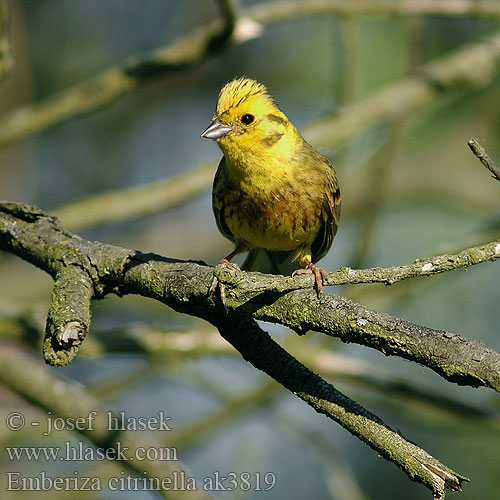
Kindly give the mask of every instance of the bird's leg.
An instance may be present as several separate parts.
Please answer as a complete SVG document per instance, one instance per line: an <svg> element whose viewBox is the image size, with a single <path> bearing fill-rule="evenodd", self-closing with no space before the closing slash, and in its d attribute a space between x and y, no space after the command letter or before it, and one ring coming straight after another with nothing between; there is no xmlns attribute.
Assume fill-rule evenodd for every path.
<svg viewBox="0 0 500 500"><path fill-rule="evenodd" d="M218 286L221 301L227 313L226 299L225 288L224 284L220 282L216 275L214 274L208 293L209 295L213 293ZM244 252L246 248L243 244L239 243L236 247L232 252L221 260L218 265L222 265L229 264L232 258L238 254Z"/></svg>
<svg viewBox="0 0 500 500"><path fill-rule="evenodd" d="M322 290L323 286L323 281L327 282L327 275L324 269L318 267L313 264L309 258L303 257L300 262L308 268L304 269L300 269L293 272L292 276L299 274L306 274L313 273L315 278L315 283L314 287L316 291L319 300Z"/></svg>

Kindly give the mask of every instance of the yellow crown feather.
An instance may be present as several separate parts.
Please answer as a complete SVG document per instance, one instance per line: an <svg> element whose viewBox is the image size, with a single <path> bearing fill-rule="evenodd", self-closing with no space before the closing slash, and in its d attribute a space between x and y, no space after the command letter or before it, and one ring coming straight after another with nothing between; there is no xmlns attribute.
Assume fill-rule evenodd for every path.
<svg viewBox="0 0 500 500"><path fill-rule="evenodd" d="M277 106L272 96L269 94L265 85L247 77L240 77L229 82L222 88L219 94L216 111L217 115L220 116L234 108L238 108L244 105L251 108L256 111L262 108L276 109Z"/></svg>

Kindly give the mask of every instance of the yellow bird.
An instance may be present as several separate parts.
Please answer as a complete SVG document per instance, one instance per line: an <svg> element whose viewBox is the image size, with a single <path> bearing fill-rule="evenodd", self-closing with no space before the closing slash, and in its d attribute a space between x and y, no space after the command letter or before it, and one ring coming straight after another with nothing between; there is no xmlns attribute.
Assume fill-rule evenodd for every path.
<svg viewBox="0 0 500 500"><path fill-rule="evenodd" d="M219 231L236 246L219 264L228 263L235 255L250 250L242 269L287 274L295 269L295 273L312 272L315 278L315 288L319 298L326 273L314 264L329 251L338 227L340 215L340 192L335 171L331 163L307 142L278 106L264 85L246 77L241 77L226 84L220 92L213 120L200 137L216 140L223 153L213 184L213 210ZM220 282L220 296L225 306L225 289ZM210 292L215 290L219 281L214 277Z"/></svg>

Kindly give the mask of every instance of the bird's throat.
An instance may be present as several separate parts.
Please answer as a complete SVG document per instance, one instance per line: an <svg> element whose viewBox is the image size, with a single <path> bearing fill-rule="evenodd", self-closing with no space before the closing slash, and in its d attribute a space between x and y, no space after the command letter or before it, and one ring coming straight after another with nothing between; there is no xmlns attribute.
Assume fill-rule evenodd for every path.
<svg viewBox="0 0 500 500"><path fill-rule="evenodd" d="M294 147L289 144L286 136L270 147L264 148L243 147L239 144L220 144L226 160L227 171L232 182L240 186L247 191L272 192L289 179L293 178L295 174Z"/></svg>

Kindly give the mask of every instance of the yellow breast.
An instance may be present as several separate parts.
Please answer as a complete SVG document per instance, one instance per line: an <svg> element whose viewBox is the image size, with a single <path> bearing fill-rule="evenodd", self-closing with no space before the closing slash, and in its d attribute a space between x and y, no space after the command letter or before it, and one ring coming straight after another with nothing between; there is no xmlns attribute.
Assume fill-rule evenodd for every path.
<svg viewBox="0 0 500 500"><path fill-rule="evenodd" d="M309 183L301 183L294 179L283 178L276 182L270 182L264 187L261 182L257 183L241 183L226 193L222 209L225 222L235 238L244 242L250 247L258 247L277 250L294 250L301 246L311 244L318 232L321 221L321 205L322 193L318 193L315 189L308 190Z"/></svg>

